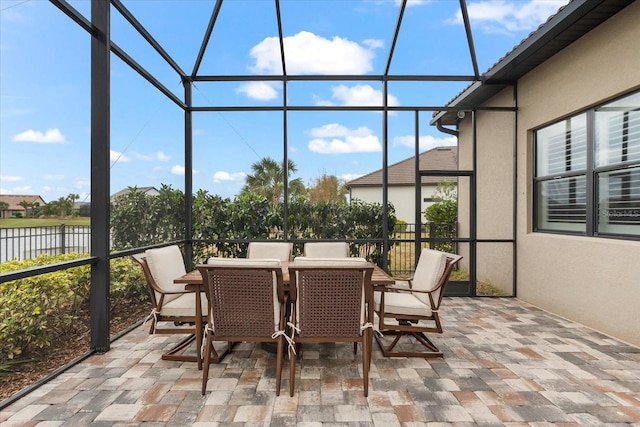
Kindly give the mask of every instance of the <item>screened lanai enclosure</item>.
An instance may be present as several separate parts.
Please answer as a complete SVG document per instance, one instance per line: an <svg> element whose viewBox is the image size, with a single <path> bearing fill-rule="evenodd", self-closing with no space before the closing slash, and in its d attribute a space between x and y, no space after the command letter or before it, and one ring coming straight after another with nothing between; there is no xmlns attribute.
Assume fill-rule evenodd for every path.
<svg viewBox="0 0 640 427"><path fill-rule="evenodd" d="M25 78L48 82L55 70L64 68L63 81L50 81L51 92L42 94L53 123L62 115L79 123L77 134L66 131L78 157L58 156L44 143L37 157L49 161L45 167L35 158L32 165L46 174L70 170L88 178L88 193L79 199L91 202L90 257L2 274L2 283L90 264L91 351L104 352L110 349L110 263L148 248L178 242L184 249L187 266L202 261L202 249L217 244L241 248L251 239L281 239L299 244L315 238L348 241L358 254L376 255L375 261L392 273L400 257L413 268L420 247L443 247L464 255L458 276L449 286L449 295L483 296L477 276L479 248L497 244L509 259L515 259L515 232L477 234L477 199L482 182L475 169L476 144L492 142L473 140L471 161L452 169L417 161L424 151L457 146L457 123L465 118L475 124L476 113L510 115L516 122L516 101L490 106L449 101L468 88L482 86L502 88L515 84L481 72L499 60L490 51L507 52L521 40L490 32L474 32L466 0L425 2L401 0L396 2L295 0L138 2L121 0L82 2L53 0L48 4L31 5L33 25L44 26L49 36L28 47L33 55L42 55L48 64ZM112 234L114 194L125 189L177 190L185 195L176 206L169 197L156 227L182 226L140 245L115 246ZM319 189L333 177L346 189L351 180L381 170L381 180L374 186L375 200L361 201L338 189L347 206L369 212L346 222L338 211L312 209L311 189ZM453 184L452 199L458 208L457 223L445 233L430 232L423 209L434 202L434 194L423 194L424 182ZM398 189L391 167L410 158L412 186L402 202L413 207L413 216L399 219L389 194ZM264 209L249 180L267 172L270 165L278 172L271 186L270 210ZM252 211L256 218L277 217L268 234L251 235L242 209ZM505 192L515 192L515 147L495 164L506 171ZM300 229L303 213L314 212L326 233L322 235ZM234 208L235 234L221 231L218 209ZM135 232L146 212L140 203L129 217L117 216ZM507 265L508 280L499 286L506 297L516 295L514 265ZM505 207L506 230L515 230L515 203ZM57 9L54 19L39 21L42 7ZM73 81L87 83L70 93ZM2 13L18 12L23 6L18 4ZM11 162L8 152L3 152L3 162Z"/></svg>

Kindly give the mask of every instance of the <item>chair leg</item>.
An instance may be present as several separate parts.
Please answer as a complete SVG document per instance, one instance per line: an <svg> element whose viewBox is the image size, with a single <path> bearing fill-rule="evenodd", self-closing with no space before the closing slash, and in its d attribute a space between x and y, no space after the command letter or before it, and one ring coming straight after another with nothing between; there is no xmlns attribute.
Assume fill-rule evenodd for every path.
<svg viewBox="0 0 640 427"><path fill-rule="evenodd" d="M375 337L385 357L415 357L432 358L443 357L443 353L437 347L423 332L405 331L384 331L384 336L395 336L395 337L391 344L387 345L382 341L382 338L377 335ZM412 335L419 343L428 349L428 351L394 351L394 349L402 337L411 337Z"/></svg>
<svg viewBox="0 0 640 427"><path fill-rule="evenodd" d="M205 353L202 377L202 395L205 395L208 378L209 371L209 367L211 355L211 350L213 345L211 336L208 332L206 335Z"/></svg>
<svg viewBox="0 0 640 427"><path fill-rule="evenodd" d="M371 358L371 347L372 349L371 335L372 331L369 329L364 330L363 343L363 349L362 353L363 361L363 376L364 396L368 397L369 378L369 374Z"/></svg>
<svg viewBox="0 0 640 427"><path fill-rule="evenodd" d="M282 368L283 362L283 354L284 340L282 336L279 336L277 341L276 372L276 395L279 396L281 387Z"/></svg>
<svg viewBox="0 0 640 427"><path fill-rule="evenodd" d="M290 395L292 398L294 394L295 380L295 363L296 355L290 347L288 352L289 356L289 375Z"/></svg>

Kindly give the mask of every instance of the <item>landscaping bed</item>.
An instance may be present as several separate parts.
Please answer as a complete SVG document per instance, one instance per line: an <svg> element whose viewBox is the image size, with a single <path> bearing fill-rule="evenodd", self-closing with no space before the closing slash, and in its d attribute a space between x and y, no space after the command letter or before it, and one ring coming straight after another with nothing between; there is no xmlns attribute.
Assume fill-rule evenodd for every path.
<svg viewBox="0 0 640 427"><path fill-rule="evenodd" d="M88 352L90 347L90 321L88 307L83 307L79 314L78 320L71 329L67 330L65 334L54 338L51 345L40 351L36 356L32 355L36 359L32 362L15 365L12 373L0 376L0 401L4 400L46 376L57 369ZM127 300L120 300L112 310L111 317L111 336L114 336L147 316L150 312L152 307L150 301L141 301L134 298Z"/></svg>

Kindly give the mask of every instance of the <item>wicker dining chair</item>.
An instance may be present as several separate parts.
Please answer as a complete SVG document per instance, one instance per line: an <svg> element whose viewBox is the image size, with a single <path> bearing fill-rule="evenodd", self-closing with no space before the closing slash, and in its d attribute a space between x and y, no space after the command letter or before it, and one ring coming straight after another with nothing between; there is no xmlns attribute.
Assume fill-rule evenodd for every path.
<svg viewBox="0 0 640 427"><path fill-rule="evenodd" d="M364 395L368 395L370 361L371 357L373 318L371 277L374 268L364 259L344 259L321 260L297 259L289 266L290 281L289 296L291 303L291 321L295 332L294 339L296 346L289 346L290 378L290 396L294 395L296 357L294 353L295 347L302 343L325 343L346 342L361 343L362 347L363 381Z"/></svg>
<svg viewBox="0 0 640 427"><path fill-rule="evenodd" d="M218 354L213 345L214 341L227 341L227 351L231 351L233 343L242 342L262 342L277 343L276 380L276 394L279 395L284 337L284 330L286 323L286 301L281 263L278 259L216 258L209 258L207 264L197 266L202 275L206 294L211 308L204 334L204 361L202 381L202 395L206 393L210 360L212 356L218 361Z"/></svg>
<svg viewBox="0 0 640 427"><path fill-rule="evenodd" d="M442 357L443 353L426 335L426 333L443 333L439 312L445 287L456 263L461 260L462 256L425 248L421 252L413 277L409 279L396 281L396 285L389 285L382 287L377 287L374 293L374 309L379 319L378 331L382 334L376 334L376 339L382 351L384 356L415 357ZM412 343L406 339L401 342L402 338L409 338L413 337L421 350L408 349L395 350L403 345ZM390 343L385 338L389 336L393 337Z"/></svg>
<svg viewBox="0 0 640 427"><path fill-rule="evenodd" d="M162 355L162 359L178 361L196 361L201 368L201 359L198 354L194 355L185 355L183 351L195 341L198 350L201 343L202 331L197 330L195 325L198 314L204 322L207 310L206 300L201 301L201 306L199 312L196 307L196 292L186 290L184 284L177 284L173 281L186 273L183 257L179 247L175 245L165 247L150 249L141 254L136 254L131 257L142 267L153 308L152 313L147 317L150 322L149 334L187 334L187 336L168 351Z"/></svg>

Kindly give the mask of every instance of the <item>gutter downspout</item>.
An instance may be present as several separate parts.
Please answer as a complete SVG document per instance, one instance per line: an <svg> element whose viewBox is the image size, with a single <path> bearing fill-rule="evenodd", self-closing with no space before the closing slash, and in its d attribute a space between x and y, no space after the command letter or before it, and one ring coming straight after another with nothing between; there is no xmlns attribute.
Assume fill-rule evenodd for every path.
<svg viewBox="0 0 640 427"><path fill-rule="evenodd" d="M436 123L436 127L439 131L453 136L458 137L459 132L458 131L447 128L442 125L440 120L439 119Z"/></svg>

